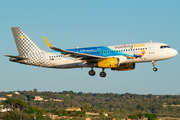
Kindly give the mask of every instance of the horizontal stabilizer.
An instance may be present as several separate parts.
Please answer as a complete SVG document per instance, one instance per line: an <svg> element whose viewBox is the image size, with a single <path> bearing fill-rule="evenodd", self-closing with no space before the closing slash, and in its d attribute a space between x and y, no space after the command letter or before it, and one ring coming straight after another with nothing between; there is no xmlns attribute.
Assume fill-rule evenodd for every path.
<svg viewBox="0 0 180 120"><path fill-rule="evenodd" d="M7 57L15 58L19 60L28 60L29 58L22 57L18 56L7 55L3 55Z"/></svg>

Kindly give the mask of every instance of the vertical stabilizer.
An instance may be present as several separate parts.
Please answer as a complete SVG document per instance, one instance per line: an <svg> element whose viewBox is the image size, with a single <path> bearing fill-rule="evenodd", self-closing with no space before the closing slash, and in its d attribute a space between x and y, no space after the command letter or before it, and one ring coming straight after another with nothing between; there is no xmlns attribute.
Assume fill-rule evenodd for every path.
<svg viewBox="0 0 180 120"><path fill-rule="evenodd" d="M12 31L15 41L19 55L20 56L28 56L35 53L35 54L40 52L43 51L39 48L38 47L25 33L21 28L17 27L13 27L12 29L11 27Z"/></svg>

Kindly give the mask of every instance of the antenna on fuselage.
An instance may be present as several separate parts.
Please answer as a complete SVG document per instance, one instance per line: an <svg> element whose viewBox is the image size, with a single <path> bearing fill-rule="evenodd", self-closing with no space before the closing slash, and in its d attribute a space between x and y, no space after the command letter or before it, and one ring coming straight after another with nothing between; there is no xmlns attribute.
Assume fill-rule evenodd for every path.
<svg viewBox="0 0 180 120"><path fill-rule="evenodd" d="M152 43L151 39L150 42Z"/></svg>

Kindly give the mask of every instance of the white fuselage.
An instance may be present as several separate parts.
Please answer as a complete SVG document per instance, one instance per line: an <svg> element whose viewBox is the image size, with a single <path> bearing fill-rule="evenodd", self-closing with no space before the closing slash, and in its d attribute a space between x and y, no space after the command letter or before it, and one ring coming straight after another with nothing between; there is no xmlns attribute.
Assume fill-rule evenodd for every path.
<svg viewBox="0 0 180 120"><path fill-rule="evenodd" d="M148 62L155 61L163 60L171 58L177 55L177 51L174 49L169 47L167 44L154 42L149 42L151 43L144 43L132 44L124 45L106 46L108 49L108 50L104 50L103 48L102 55L100 48L102 47L89 48L89 52L87 49L86 47L86 50L83 50L85 48L77 48L82 50L81 51L86 52L85 54L88 54L88 52L93 53L95 50L96 49L96 53L97 52L101 53L96 55L98 56L99 55L109 58L109 57L113 57L126 56L127 58L127 60L123 61L123 64L130 63ZM29 60L25 60L15 61L13 62L17 62L30 65L45 67L52 68L60 68L58 69L65 68L70 68L87 67L91 67L90 65L86 64L83 63L83 61L72 58L65 57L59 52L58 54L53 52L48 52L42 51L39 53L37 53L32 56L23 56L29 58ZM99 51L97 51L98 50L99 48Z"/></svg>

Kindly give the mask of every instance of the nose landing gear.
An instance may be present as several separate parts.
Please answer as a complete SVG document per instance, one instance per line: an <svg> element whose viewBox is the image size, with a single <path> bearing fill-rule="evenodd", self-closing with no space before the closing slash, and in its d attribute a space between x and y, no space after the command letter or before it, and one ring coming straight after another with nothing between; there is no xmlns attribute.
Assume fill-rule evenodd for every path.
<svg viewBox="0 0 180 120"><path fill-rule="evenodd" d="M104 67L101 73L100 71L100 76L102 77L106 77L106 73L104 71Z"/></svg>
<svg viewBox="0 0 180 120"><path fill-rule="evenodd" d="M153 62L152 60L153 67L153 71L156 72L158 69L154 66L156 65L154 60Z"/></svg>

